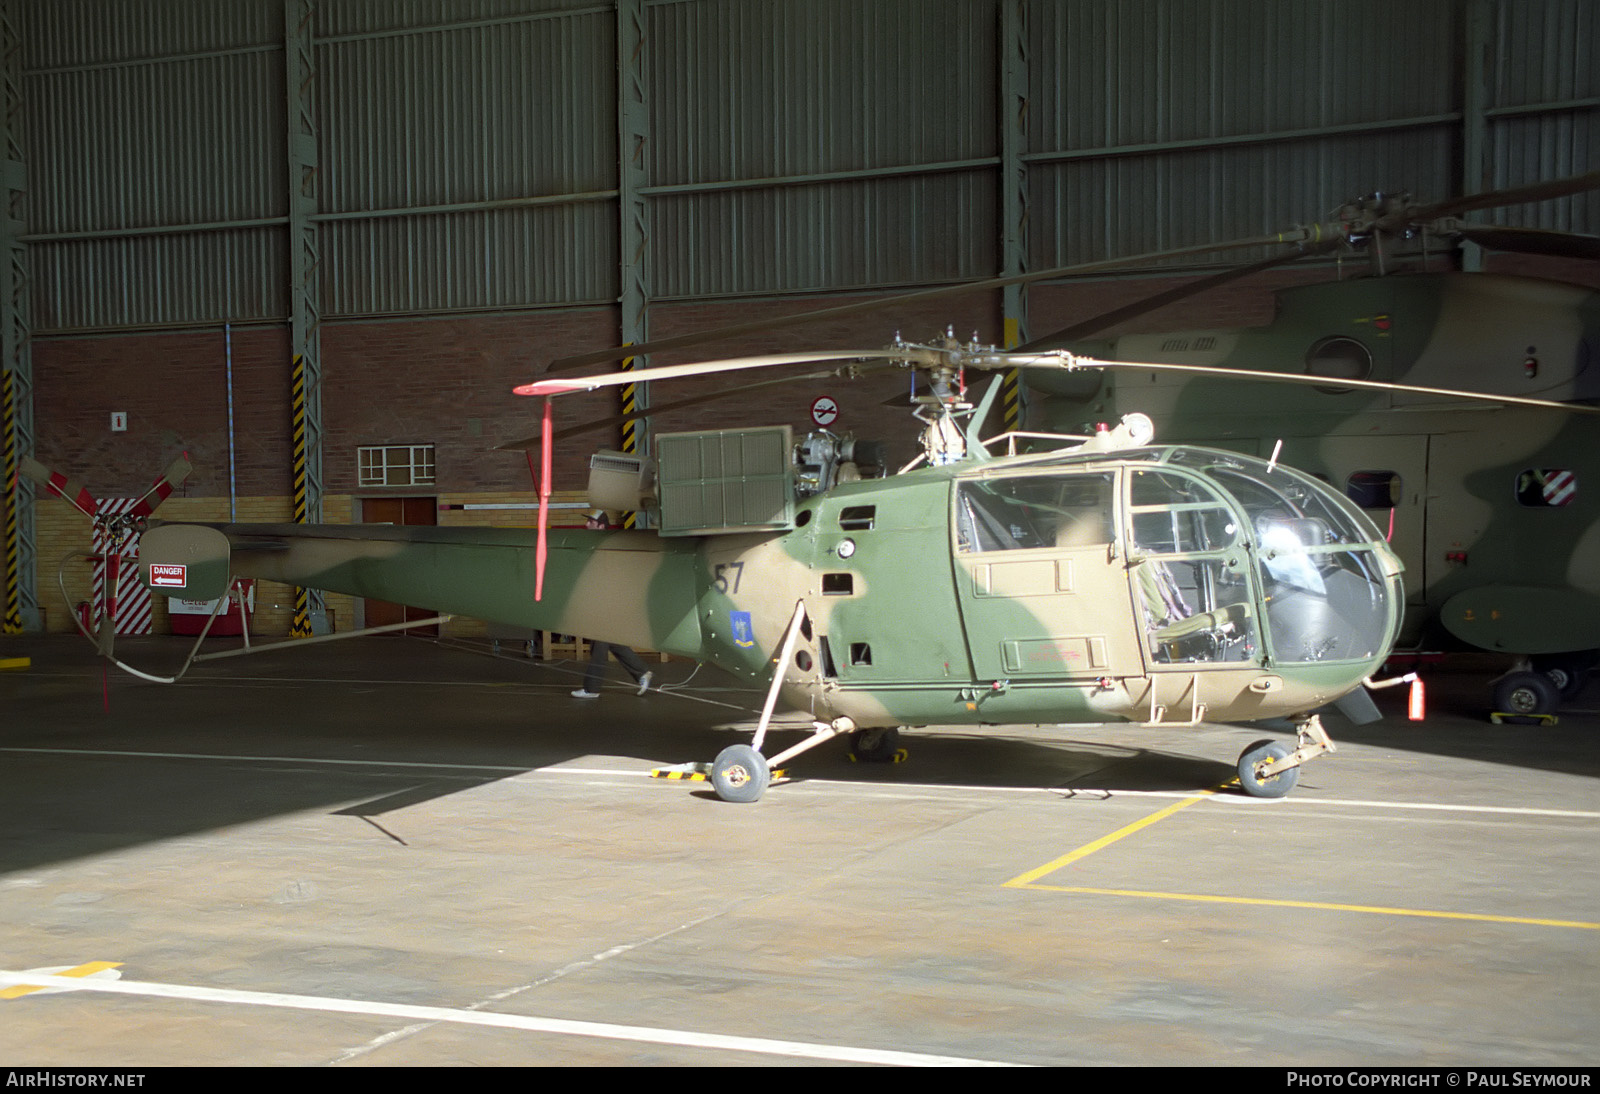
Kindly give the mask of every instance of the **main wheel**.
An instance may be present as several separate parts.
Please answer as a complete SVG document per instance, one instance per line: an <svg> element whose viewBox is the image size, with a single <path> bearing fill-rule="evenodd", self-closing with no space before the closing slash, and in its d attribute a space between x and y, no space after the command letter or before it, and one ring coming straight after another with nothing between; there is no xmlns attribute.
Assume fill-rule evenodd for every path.
<svg viewBox="0 0 1600 1094"><path fill-rule="evenodd" d="M1594 651L1578 652L1535 656L1531 659L1533 670L1546 676L1556 687L1560 701L1569 701L1577 697L1585 688L1595 665Z"/></svg>
<svg viewBox="0 0 1600 1094"><path fill-rule="evenodd" d="M1286 795L1297 785L1300 768L1296 766L1262 779L1257 773L1258 768L1290 755L1293 750L1280 742L1269 740L1263 740L1254 743L1243 751L1238 760L1238 771L1241 787L1251 796L1265 798L1280 798Z"/></svg>
<svg viewBox="0 0 1600 1094"><path fill-rule="evenodd" d="M726 801L745 803L759 801L770 781L770 769L764 757L752 747L745 745L732 745L721 751L714 762L711 772L711 782L718 796Z"/></svg>
<svg viewBox="0 0 1600 1094"><path fill-rule="evenodd" d="M880 763L894 762L899 747L899 731L895 726L859 730L851 734L851 749L854 756L859 762Z"/></svg>
<svg viewBox="0 0 1600 1094"><path fill-rule="evenodd" d="M1555 683L1543 672L1523 671L1509 674L1498 681L1494 689L1494 711L1523 716L1554 713L1559 707L1560 693Z"/></svg>

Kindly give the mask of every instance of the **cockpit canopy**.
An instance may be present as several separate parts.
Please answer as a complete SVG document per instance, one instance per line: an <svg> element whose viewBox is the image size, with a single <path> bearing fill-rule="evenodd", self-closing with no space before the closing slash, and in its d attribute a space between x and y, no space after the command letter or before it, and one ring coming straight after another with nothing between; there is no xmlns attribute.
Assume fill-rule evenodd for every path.
<svg viewBox="0 0 1600 1094"><path fill-rule="evenodd" d="M1069 551L1098 546L1127 567L1133 601L1143 613L1150 659L1156 663L1349 661L1372 658L1388 648L1397 631L1401 601L1398 560L1366 516L1330 488L1299 472L1255 458L1212 450L1169 446L1090 456L1056 456L964 477L957 486L955 523L958 554L1003 551Z"/></svg>

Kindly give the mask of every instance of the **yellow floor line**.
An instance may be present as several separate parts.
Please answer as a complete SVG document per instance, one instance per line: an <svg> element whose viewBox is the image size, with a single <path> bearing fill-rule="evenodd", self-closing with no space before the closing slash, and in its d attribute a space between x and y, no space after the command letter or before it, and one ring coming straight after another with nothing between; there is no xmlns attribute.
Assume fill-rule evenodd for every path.
<svg viewBox="0 0 1600 1094"><path fill-rule="evenodd" d="M120 967L122 962L94 961L54 974L65 977L82 978L104 970ZM45 986L18 984L0 991L0 999L13 999L38 991L45 990Z"/></svg>
<svg viewBox="0 0 1600 1094"><path fill-rule="evenodd" d="M1184 799L1130 824L1033 870L1004 883L1004 887L1031 887L1033 883L1055 871L1080 860L1102 849L1193 805L1205 800L1219 791L1234 784L1238 780L1233 780L1226 784Z"/></svg>
<svg viewBox="0 0 1600 1094"><path fill-rule="evenodd" d="M1600 930L1600 923L1594 922L1542 918L1334 903L1149 891L1030 884L1022 887L1045 891L1082 894L1210 903L1293 908L1397 916L1449 919L1596 930Z"/></svg>

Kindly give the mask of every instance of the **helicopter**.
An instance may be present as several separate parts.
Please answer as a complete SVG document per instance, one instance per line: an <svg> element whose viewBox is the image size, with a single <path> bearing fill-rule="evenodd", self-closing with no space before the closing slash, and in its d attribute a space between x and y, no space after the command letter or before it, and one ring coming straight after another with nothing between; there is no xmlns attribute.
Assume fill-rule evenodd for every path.
<svg viewBox="0 0 1600 1094"><path fill-rule="evenodd" d="M1590 288L1535 277L1429 269L1430 262L1459 245L1600 262L1600 237L1475 222L1464 218L1491 208L1537 203L1600 190L1600 170L1425 204L1404 193L1376 193L1348 201L1320 221L1269 234L932 289L654 341L631 352L657 352L983 289L1060 280L1243 249L1267 257L1203 276L1016 346L1020 352L1063 348L1088 357L1159 364L1160 370L1028 371L1027 425L1053 432L1078 431L1132 408L1153 418L1163 439L1261 455L1276 449L1284 460L1338 486L1380 523L1411 574L1400 644L1409 651L1473 649L1513 655L1516 665L1493 682L1495 711L1543 720L1584 689L1600 654L1600 498L1582 483L1600 481L1600 439L1589 413L1600 396L1600 295ZM1096 333L1248 276L1309 258L1334 256L1366 267L1366 274L1276 290L1274 317L1266 327L1185 329L1095 338ZM616 358L617 352L594 352L556 361L552 371ZM1323 381L1284 389L1257 384L1263 374ZM1559 408L1526 409L1514 396L1555 400ZM1456 400L1458 391L1507 396L1504 402Z"/></svg>
<svg viewBox="0 0 1600 1094"><path fill-rule="evenodd" d="M1600 501L1590 485L1600 481L1600 432L1582 409L1600 398L1600 293L1582 286L1523 276L1449 270L1398 270L1408 236L1453 234L1494 247L1600 260L1600 238L1447 222L1402 196L1373 195L1341 211L1348 236L1370 255L1369 275L1277 290L1273 320L1266 327L1149 332L1094 339L1084 324L1033 342L1100 357L1198 365L1221 370L1278 371L1325 377L1325 383L1271 392L1218 371L1201 383L1169 373L1107 372L1099 382L1030 373L1039 428L1057 429L1134 405L1151 416L1168 439L1254 453L1279 445L1282 458L1340 487L1383 526L1407 567L1409 591L1400 642L1407 648L1474 649L1515 655L1516 666L1494 682L1494 710L1517 716L1547 716L1581 692L1600 656ZM1570 404L1571 412L1454 402L1393 389L1377 394L1340 383L1353 377L1457 388L1485 394L1533 395ZM1593 187L1595 175L1572 180Z"/></svg>
<svg viewBox="0 0 1600 1094"><path fill-rule="evenodd" d="M241 577L273 580L411 603L524 627L560 631L687 656L753 680L771 679L753 742L725 747L708 770L713 789L724 801L758 801L779 766L825 741L847 735L860 759L892 757L901 726L1125 721L1156 726L1291 718L1297 742L1256 741L1238 757L1241 786L1251 795L1277 798L1292 790L1302 764L1335 748L1316 712L1375 682L1400 629L1402 564L1371 520L1337 490L1278 461L1156 441L1148 419L1133 414L1057 449L1017 454L1015 438L981 439L976 434L1000 387L971 402L962 380L968 371L1106 366L1059 353L1017 355L947 337L934 344L746 358L653 368L652 381L812 362L872 359L928 373L928 391L914 398L925 451L897 474L863 464L872 447L828 434L796 441L789 425L658 435L654 466L634 476L590 475L595 507L653 507L660 521L655 531L548 528L526 529L154 523L144 530L138 572L156 594L217 600ZM544 466L549 468L552 400L621 381L620 373L536 380L516 392L545 398ZM762 748L778 700L812 718L810 737L770 758Z"/></svg>
<svg viewBox="0 0 1600 1094"><path fill-rule="evenodd" d="M748 357L587 376L550 376L516 390L545 400L539 529L160 524L146 531L139 572L156 593L217 600L237 576L268 579L680 654L771 683L754 742L725 749L710 767L712 785L725 801L759 800L778 764L843 734L863 759L891 753L900 726L1090 721L1177 725L1290 718L1297 747L1260 740L1239 756L1240 785L1257 797L1287 794L1304 762L1334 749L1315 712L1329 702L1376 714L1362 691L1389 656L1403 621L1402 561L1374 522L1338 488L1269 459L1184 444L1155 444L1150 419L1130 414L1063 449L1002 455L977 435L999 388L975 406L967 401L964 373L1016 368L1064 374L1119 366L1137 373L1196 367L1160 361L1109 361L1057 350L1011 353L948 336L938 344ZM854 442L823 433L796 442L789 426L660 434L652 463L634 468L633 485L593 499L597 508L654 510L656 531L581 532L547 527L553 399L606 386L839 361L917 368L930 379L913 397L925 455L896 474L875 473ZM1270 373L1274 380L1438 399L1458 392L1347 375ZM762 747L778 699L812 716L812 736L769 760ZM1547 400L1495 394L1493 404L1563 407ZM1313 254L1306 231L1287 241Z"/></svg>

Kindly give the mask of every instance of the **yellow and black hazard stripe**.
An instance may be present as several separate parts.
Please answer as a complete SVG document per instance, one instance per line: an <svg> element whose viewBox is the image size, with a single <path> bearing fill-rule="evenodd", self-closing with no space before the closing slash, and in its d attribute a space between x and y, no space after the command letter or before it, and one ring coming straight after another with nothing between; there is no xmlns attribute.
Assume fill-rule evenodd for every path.
<svg viewBox="0 0 1600 1094"><path fill-rule="evenodd" d="M1005 371L1002 375L1001 393L1003 432L1008 433L1022 429L1021 374L1019 369L1013 368ZM1007 350L1015 349L1021 342L1020 324L1016 318L1007 316L1004 320L1004 343Z"/></svg>
<svg viewBox="0 0 1600 1094"><path fill-rule="evenodd" d="M20 554L20 517L17 493L14 487L20 461L16 449L16 434L13 375L9 368L0 371L0 444L3 448L3 481L5 528L5 596L3 634L17 634L22 632Z"/></svg>
<svg viewBox="0 0 1600 1094"><path fill-rule="evenodd" d="M307 523L309 500L309 485L307 467L307 441L305 367L303 355L296 354L293 359L291 389L292 415L293 507L293 521L298 524ZM290 632L292 637L309 637L312 633L310 622L310 595L307 589L296 587L295 608Z"/></svg>
<svg viewBox="0 0 1600 1094"><path fill-rule="evenodd" d="M627 454L637 454L639 450L642 424L641 420L632 419L623 421L621 431L621 451ZM629 383L620 388L621 407L623 416L631 416L639 411L639 384ZM624 514L623 527L631 529L637 526L638 512L631 511ZM637 357L629 356L621 361L622 370L631 371L636 367Z"/></svg>

